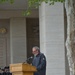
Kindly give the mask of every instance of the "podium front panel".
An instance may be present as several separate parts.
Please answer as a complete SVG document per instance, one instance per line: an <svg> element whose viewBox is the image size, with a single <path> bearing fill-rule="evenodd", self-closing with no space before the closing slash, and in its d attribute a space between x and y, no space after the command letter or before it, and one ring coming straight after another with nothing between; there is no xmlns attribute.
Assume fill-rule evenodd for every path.
<svg viewBox="0 0 75 75"><path fill-rule="evenodd" d="M25 64L21 63L17 63L19 64L10 64L10 72L27 72L25 71L33 72L31 71L35 72L36 70L35 66L29 65L31 64L23 63Z"/></svg>
<svg viewBox="0 0 75 75"><path fill-rule="evenodd" d="M33 75L33 72L13 72L12 75Z"/></svg>

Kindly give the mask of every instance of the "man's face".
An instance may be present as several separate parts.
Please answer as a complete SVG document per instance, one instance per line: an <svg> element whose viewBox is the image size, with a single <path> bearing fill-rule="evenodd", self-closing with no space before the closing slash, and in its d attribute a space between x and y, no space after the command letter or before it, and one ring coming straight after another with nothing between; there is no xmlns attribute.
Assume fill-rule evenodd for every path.
<svg viewBox="0 0 75 75"><path fill-rule="evenodd" d="M33 54L36 55L38 54L38 50L35 49L37 48L33 48L32 51Z"/></svg>

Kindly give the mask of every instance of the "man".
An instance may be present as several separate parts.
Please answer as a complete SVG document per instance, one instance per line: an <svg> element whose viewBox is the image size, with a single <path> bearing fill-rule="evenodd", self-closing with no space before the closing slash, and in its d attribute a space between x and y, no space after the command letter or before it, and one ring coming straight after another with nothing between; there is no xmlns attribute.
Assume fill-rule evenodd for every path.
<svg viewBox="0 0 75 75"><path fill-rule="evenodd" d="M32 65L36 67L37 70L38 71L33 74L35 75L46 75L46 58L44 54L40 52L40 51L39 47L36 46L32 48L32 53L34 56L32 63Z"/></svg>

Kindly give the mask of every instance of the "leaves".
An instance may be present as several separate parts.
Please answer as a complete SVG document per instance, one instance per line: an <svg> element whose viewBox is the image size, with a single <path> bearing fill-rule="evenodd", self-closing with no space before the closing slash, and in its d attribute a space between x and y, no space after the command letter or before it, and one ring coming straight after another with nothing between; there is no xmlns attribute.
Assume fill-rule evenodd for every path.
<svg viewBox="0 0 75 75"><path fill-rule="evenodd" d="M39 7L40 6L42 2L49 3L49 5L54 5L55 2L64 2L66 0L28 0L28 9L27 10L31 10L31 8L35 8L35 9ZM27 12L28 11L26 11L26 12Z"/></svg>
<svg viewBox="0 0 75 75"><path fill-rule="evenodd" d="M39 4L40 6L42 2L49 3L51 5L52 3L52 5L56 2L64 2L66 0L28 0L28 9L31 8L38 8L39 6Z"/></svg>
<svg viewBox="0 0 75 75"><path fill-rule="evenodd" d="M14 0L10 0L10 3L13 4L14 2Z"/></svg>
<svg viewBox="0 0 75 75"><path fill-rule="evenodd" d="M0 3L10 2L8 3L12 4L14 3L14 0L0 0Z"/></svg>
<svg viewBox="0 0 75 75"><path fill-rule="evenodd" d="M25 10L27 11L23 11L22 14L24 16L28 16L32 13L31 12L30 10Z"/></svg>

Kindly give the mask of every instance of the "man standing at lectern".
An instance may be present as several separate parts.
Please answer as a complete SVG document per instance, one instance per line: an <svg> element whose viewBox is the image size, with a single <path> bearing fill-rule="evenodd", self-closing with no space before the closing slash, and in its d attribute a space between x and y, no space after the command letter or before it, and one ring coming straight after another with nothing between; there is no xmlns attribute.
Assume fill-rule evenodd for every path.
<svg viewBox="0 0 75 75"><path fill-rule="evenodd" d="M39 47L36 46L32 48L32 53L34 56L32 63L32 65L36 67L37 70L38 71L33 74L35 75L46 75L46 58L44 54L40 52L40 51Z"/></svg>

